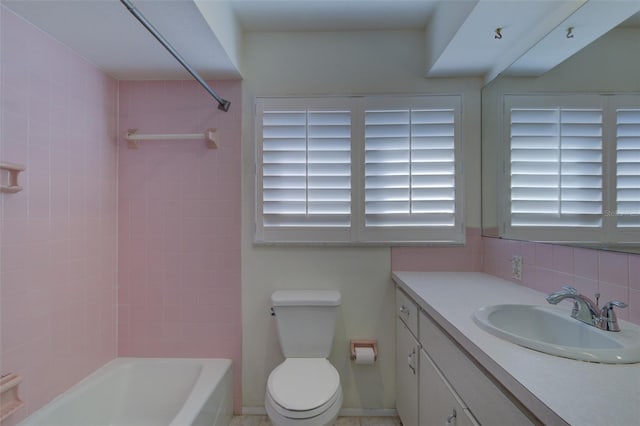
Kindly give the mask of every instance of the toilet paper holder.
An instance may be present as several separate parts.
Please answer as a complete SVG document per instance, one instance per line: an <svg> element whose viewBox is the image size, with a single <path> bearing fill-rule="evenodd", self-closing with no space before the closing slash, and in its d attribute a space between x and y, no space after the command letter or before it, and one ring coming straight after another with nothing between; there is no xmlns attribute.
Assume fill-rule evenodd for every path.
<svg viewBox="0 0 640 426"><path fill-rule="evenodd" d="M378 351L377 340L350 340L350 359L355 361L356 357L356 347L365 348L371 348L374 353L374 361L377 361Z"/></svg>

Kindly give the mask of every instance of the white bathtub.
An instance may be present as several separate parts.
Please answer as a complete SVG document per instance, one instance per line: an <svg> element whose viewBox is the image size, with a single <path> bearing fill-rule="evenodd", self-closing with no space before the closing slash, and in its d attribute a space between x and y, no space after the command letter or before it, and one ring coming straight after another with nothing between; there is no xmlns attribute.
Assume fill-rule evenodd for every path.
<svg viewBox="0 0 640 426"><path fill-rule="evenodd" d="M233 380L230 359L116 358L108 363L24 420L19 426L185 426L190 425L205 426L228 426L232 418Z"/></svg>

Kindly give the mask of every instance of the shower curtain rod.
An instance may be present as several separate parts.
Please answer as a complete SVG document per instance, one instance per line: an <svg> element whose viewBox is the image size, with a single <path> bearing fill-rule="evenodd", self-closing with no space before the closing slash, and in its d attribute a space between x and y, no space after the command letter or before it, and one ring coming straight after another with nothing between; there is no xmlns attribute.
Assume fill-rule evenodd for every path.
<svg viewBox="0 0 640 426"><path fill-rule="evenodd" d="M131 2L130 0L120 0L121 2L129 11L171 54L202 86L218 103L218 109L227 112L230 106L230 101L223 99L212 89L210 87L199 74L198 72L193 69L157 30L140 12Z"/></svg>

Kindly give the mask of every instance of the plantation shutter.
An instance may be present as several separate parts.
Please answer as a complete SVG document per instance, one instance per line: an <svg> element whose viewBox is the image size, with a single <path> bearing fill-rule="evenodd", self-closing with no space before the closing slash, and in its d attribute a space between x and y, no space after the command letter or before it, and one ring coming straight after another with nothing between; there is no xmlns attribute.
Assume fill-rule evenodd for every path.
<svg viewBox="0 0 640 426"><path fill-rule="evenodd" d="M621 228L640 227L640 108L619 108L616 113L616 210L617 226Z"/></svg>
<svg viewBox="0 0 640 426"><path fill-rule="evenodd" d="M351 212L351 113L347 110L325 110L301 109L277 110L263 110L262 117L262 208L264 228L309 227L349 227Z"/></svg>
<svg viewBox="0 0 640 426"><path fill-rule="evenodd" d="M426 227L452 227L456 224L455 186L455 111L451 109L409 109L405 110L373 110L365 112L365 220L368 227L421 226Z"/></svg>
<svg viewBox="0 0 640 426"><path fill-rule="evenodd" d="M463 183L460 122L462 98L458 95L439 95L435 96L288 98L257 98L255 127L256 145L255 242L260 243L421 244L461 244L465 237L462 187Z"/></svg>
<svg viewBox="0 0 640 426"><path fill-rule="evenodd" d="M595 228L602 226L603 202L603 113L601 107L570 108L552 107L526 107L510 106L508 110L510 139L509 160L510 226L515 227L572 227Z"/></svg>

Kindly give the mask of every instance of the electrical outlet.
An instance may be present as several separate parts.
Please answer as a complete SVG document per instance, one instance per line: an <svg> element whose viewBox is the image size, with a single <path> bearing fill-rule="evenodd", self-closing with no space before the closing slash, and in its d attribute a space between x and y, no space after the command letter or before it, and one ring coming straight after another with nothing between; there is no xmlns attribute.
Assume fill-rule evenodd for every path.
<svg viewBox="0 0 640 426"><path fill-rule="evenodd" d="M512 263L512 278L518 281L522 281L522 256L518 255L513 255L511 259Z"/></svg>

